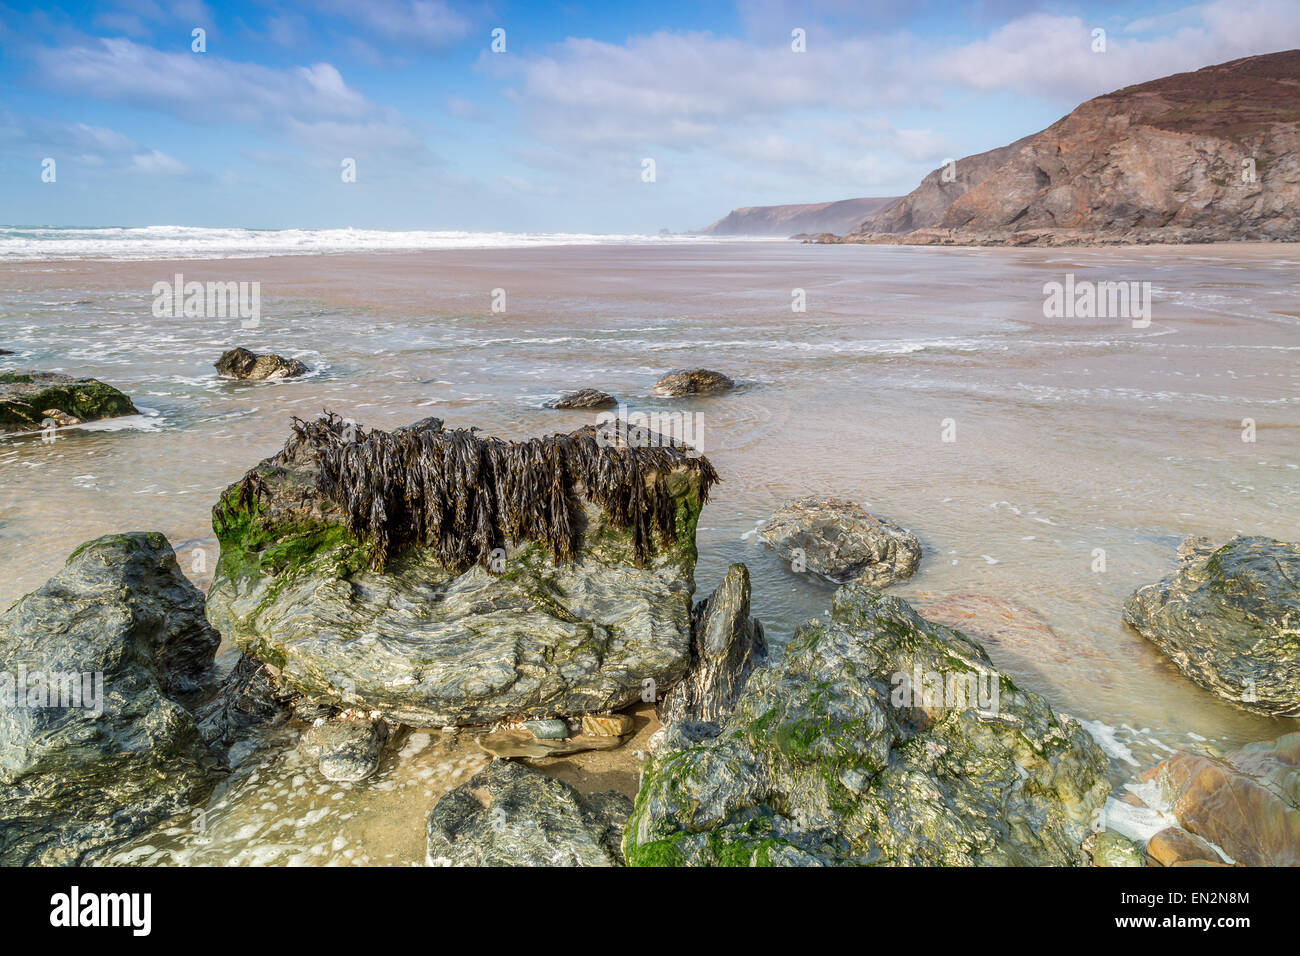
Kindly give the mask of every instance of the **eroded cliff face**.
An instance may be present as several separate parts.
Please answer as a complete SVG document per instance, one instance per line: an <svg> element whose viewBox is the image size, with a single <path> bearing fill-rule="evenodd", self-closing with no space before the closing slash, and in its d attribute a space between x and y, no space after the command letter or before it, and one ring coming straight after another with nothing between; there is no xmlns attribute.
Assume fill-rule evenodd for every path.
<svg viewBox="0 0 1300 956"><path fill-rule="evenodd" d="M959 160L953 169L933 171L914 192L864 221L847 240L872 242L1052 244L1300 239L1300 54L1298 50L1243 59L1122 89L1086 102L1046 130L998 150Z"/></svg>
<svg viewBox="0 0 1300 956"><path fill-rule="evenodd" d="M834 202L744 207L735 209L725 217L701 230L702 235L717 235L789 237L796 235L824 233L843 234L850 232L867 216L895 202L895 197L881 198L857 198Z"/></svg>

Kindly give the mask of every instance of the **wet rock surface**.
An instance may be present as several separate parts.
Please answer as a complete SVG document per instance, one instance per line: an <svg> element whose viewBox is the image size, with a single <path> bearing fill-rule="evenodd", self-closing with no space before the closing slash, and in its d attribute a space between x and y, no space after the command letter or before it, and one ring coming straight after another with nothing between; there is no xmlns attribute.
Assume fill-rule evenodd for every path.
<svg viewBox="0 0 1300 956"><path fill-rule="evenodd" d="M219 638L203 617L203 596L185 579L163 534L139 532L95 538L74 551L61 571L0 616L0 680L9 683L0 693L0 861L6 864L72 864L92 860L96 854L162 820L200 805L221 773L219 765L179 697L196 690L209 673ZM74 677L78 696L68 693ZM16 692L25 680L26 694Z"/></svg>
<svg viewBox="0 0 1300 956"><path fill-rule="evenodd" d="M1217 549L1196 538L1183 543L1178 571L1158 582L1138 589L1124 605L1124 621L1159 648L1189 679L1244 709L1271 717L1300 716L1300 544L1256 536L1236 538Z"/></svg>
<svg viewBox="0 0 1300 956"><path fill-rule="evenodd" d="M221 377L245 381L259 381L298 377L311 370L299 360L283 357L272 353L258 354L242 347L237 347L223 353L214 366Z"/></svg>
<svg viewBox="0 0 1300 956"><path fill-rule="evenodd" d="M705 395L721 393L735 388L735 381L721 372L701 368L699 369L675 370L661 377L655 384L653 390L654 394L665 397L678 397L692 395Z"/></svg>
<svg viewBox="0 0 1300 956"><path fill-rule="evenodd" d="M624 850L631 865L824 865L857 864L952 865L1069 865L1087 862L1080 847L1109 791L1106 757L1080 725L997 672L979 645L950 629L925 622L904 602L855 585L836 592L830 623L810 622L797 632L780 660L751 674L731 715L720 722L669 725L646 766L635 809L625 831Z"/></svg>
<svg viewBox="0 0 1300 956"><path fill-rule="evenodd" d="M511 761L499 760L439 800L427 819L427 863L432 866L618 866L623 863L618 840L632 805L626 796L613 790L585 796L564 783Z"/></svg>
<svg viewBox="0 0 1300 956"><path fill-rule="evenodd" d="M856 501L836 496L808 496L790 502L774 513L758 534L781 558L839 584L854 582L880 589L912 575L919 565L922 551L919 540L911 533L886 519L868 513Z"/></svg>
<svg viewBox="0 0 1300 956"><path fill-rule="evenodd" d="M500 721L614 711L640 700L644 681L667 687L684 675L689 660L691 596L695 558L694 529L708 486L700 460L654 448L673 468L629 479L628 494L640 497L639 482L651 482L676 529L645 561L639 560L631 529L617 526L606 510L581 496L582 484L559 487L579 529L573 559L560 561L540 541L503 539L486 564L450 571L433 546L399 547L381 571L374 568L374 550L350 531L339 503L318 491L319 457L310 445L300 445L260 465L249 475L257 494L246 498L232 485L217 510L221 556L207 603L209 617L222 633L248 655L279 667L282 681L308 699L380 713L389 721L414 726L485 725ZM603 457L601 467L624 468L649 451L639 448L597 449L588 429L573 433ZM473 515L473 475L456 473L437 486ZM422 426L434 443L470 444L468 433L443 433L435 420ZM545 498L553 516L559 502Z"/></svg>
<svg viewBox="0 0 1300 956"><path fill-rule="evenodd" d="M0 372L0 432L39 431L47 421L61 427L107 418L139 414L130 398L117 389L94 378L77 378L52 372Z"/></svg>
<svg viewBox="0 0 1300 956"><path fill-rule="evenodd" d="M319 771L325 779L336 782L357 782L370 777L378 768L384 747L390 736L390 729L386 722L376 719L335 719L321 722L304 732L300 745L305 754L318 762Z"/></svg>
<svg viewBox="0 0 1300 956"><path fill-rule="evenodd" d="M666 724L678 721L715 721L730 713L736 698L752 670L766 660L767 648L761 623L750 615L750 579L748 570L742 562L732 565L723 581L708 599L697 604L693 610L691 665L686 677L667 692L658 707L659 719Z"/></svg>
<svg viewBox="0 0 1300 956"><path fill-rule="evenodd" d="M591 388L585 388L565 394L559 398L547 403L548 407L558 409L605 409L617 407L618 402L617 398L605 392Z"/></svg>
<svg viewBox="0 0 1300 956"><path fill-rule="evenodd" d="M215 689L212 697L196 709L195 716L200 733L212 748L223 757L227 766L236 767L259 746L266 731L274 726L285 724L290 716L291 695L280 688L266 666L241 654L236 664Z"/></svg>

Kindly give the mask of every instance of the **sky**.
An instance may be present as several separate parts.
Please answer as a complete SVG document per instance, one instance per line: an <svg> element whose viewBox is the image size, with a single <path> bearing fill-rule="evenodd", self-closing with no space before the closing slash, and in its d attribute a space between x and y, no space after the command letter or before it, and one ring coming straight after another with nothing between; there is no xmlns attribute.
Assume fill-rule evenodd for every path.
<svg viewBox="0 0 1300 956"><path fill-rule="evenodd" d="M0 224L71 226L144 225L626 233L698 229L736 207L905 194L932 168L1039 131L1088 98L1138 82L1246 56L1300 47L1300 0L1021 2L786 0L547 4L448 0L322 0L312 3L128 0L53 5L0 2Z"/></svg>

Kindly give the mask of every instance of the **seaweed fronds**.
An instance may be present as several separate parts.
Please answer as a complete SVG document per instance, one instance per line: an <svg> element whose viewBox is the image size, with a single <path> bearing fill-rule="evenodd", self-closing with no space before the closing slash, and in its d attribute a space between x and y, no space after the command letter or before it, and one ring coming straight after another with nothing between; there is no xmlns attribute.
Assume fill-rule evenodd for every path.
<svg viewBox="0 0 1300 956"><path fill-rule="evenodd" d="M508 541L538 540L557 561L571 561L581 548L579 493L606 512L613 527L631 533L636 563L643 566L659 547L675 540L677 513L665 476L682 467L698 474L701 506L718 476L709 461L676 444L631 448L600 440L594 429L518 442L479 437L470 429L443 430L440 424L393 431L365 430L328 413L316 421L293 420L293 435L271 463L282 464L308 448L318 463L317 490L340 508L349 532L370 546L372 567L381 571L391 557L410 545L429 546L443 565L457 574L477 564L488 566L492 552ZM253 471L240 484L241 503L260 497L263 487Z"/></svg>

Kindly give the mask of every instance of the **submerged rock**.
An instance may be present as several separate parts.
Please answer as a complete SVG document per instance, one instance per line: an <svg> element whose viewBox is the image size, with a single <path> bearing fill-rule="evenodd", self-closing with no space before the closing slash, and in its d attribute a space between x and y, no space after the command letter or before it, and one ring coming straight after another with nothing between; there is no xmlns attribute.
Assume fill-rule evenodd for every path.
<svg viewBox="0 0 1300 956"><path fill-rule="evenodd" d="M140 532L99 537L76 549L60 572L0 616L0 862L10 865L79 863L167 818L198 806L216 781L220 766L176 695L193 691L209 672L219 637L203 618L203 598L180 571L173 551L163 534Z"/></svg>
<svg viewBox="0 0 1300 956"><path fill-rule="evenodd" d="M715 394L733 389L736 383L729 377L719 372L707 369L675 370L661 377L655 384L653 390L654 394L666 397Z"/></svg>
<svg viewBox="0 0 1300 956"><path fill-rule="evenodd" d="M1251 744L1218 757L1179 752L1143 776L1161 797L1161 809L1175 817L1183 831L1157 833L1147 846L1147 854L1164 865L1203 859L1222 860L1217 853L1207 853L1208 843L1220 849L1234 862L1249 866L1300 866L1300 731L1269 741Z"/></svg>
<svg viewBox="0 0 1300 956"><path fill-rule="evenodd" d="M301 361L271 353L257 354L243 347L237 347L223 353L215 364L218 375L222 377L248 381L272 380L300 376L311 370Z"/></svg>
<svg viewBox="0 0 1300 956"><path fill-rule="evenodd" d="M728 714L751 671L766 659L767 650L761 623L750 616L750 581L748 569L742 562L731 565L723 581L708 599L696 605L693 612L691 666L686 677L667 692L657 708L660 721L665 724L680 720L715 721Z"/></svg>
<svg viewBox="0 0 1300 956"><path fill-rule="evenodd" d="M491 732L474 737L475 744L483 751L497 757L506 759L555 757L590 751L616 749L624 744L624 737L586 733L572 735L562 739L538 738L526 731L506 729Z"/></svg>
<svg viewBox="0 0 1300 956"><path fill-rule="evenodd" d="M384 747L390 737L390 729L383 720L369 719L337 719L323 722L309 729L303 736L300 746L305 754L319 761L319 770L325 779L336 782L356 782L370 777L378 768Z"/></svg>
<svg viewBox="0 0 1300 956"><path fill-rule="evenodd" d="M1184 543L1179 570L1159 582L1138 589L1124 605L1124 620L1145 638L1153 643L1192 681L1244 709L1273 717L1300 717L1300 544L1256 536L1238 537L1216 550L1197 538Z"/></svg>
<svg viewBox="0 0 1300 956"><path fill-rule="evenodd" d="M557 740L566 738L570 736L570 731L565 721L558 719L524 721L524 726L535 738L543 740Z"/></svg>
<svg viewBox="0 0 1300 956"><path fill-rule="evenodd" d="M716 724L671 724L643 771L641 788L624 836L624 850L631 865L827 865L860 864L953 865L1069 865L1086 861L1080 846L1109 790L1106 757L1075 720L1055 713L1039 695L1021 689L995 669L980 646L955 631L923 621L905 602L854 585L836 592L830 623L810 622L797 632L780 660L750 674L731 715Z"/></svg>
<svg viewBox="0 0 1300 956"><path fill-rule="evenodd" d="M619 837L632 805L624 794L613 791L584 796L565 783L510 761L494 761L488 768L440 799L427 818L427 864L433 866L622 866Z"/></svg>
<svg viewBox="0 0 1300 956"><path fill-rule="evenodd" d="M918 567L922 551L919 540L911 533L890 521L870 514L854 501L835 496L807 496L788 503L772 515L758 534L784 559L800 570L810 570L840 585L853 582L881 589L912 575Z"/></svg>
<svg viewBox="0 0 1300 956"><path fill-rule="evenodd" d="M548 403L548 407L556 409L603 409L616 407L618 403L617 398L605 392L590 388L585 388L566 394Z"/></svg>
<svg viewBox="0 0 1300 956"><path fill-rule="evenodd" d="M94 378L77 379L63 374L47 372L26 372L22 373L0 373L0 432L33 431L41 429L49 422L61 427L106 418L139 414L129 397L117 389Z"/></svg>
<svg viewBox="0 0 1300 956"><path fill-rule="evenodd" d="M347 431L333 419L301 426L284 451L259 465L224 494L213 515L221 553L206 607L213 624L245 653L278 667L282 681L309 699L381 713L389 722L421 726L469 725L617 710L639 700L645 680L666 687L684 675L689 658L695 524L715 474L709 462L672 447L612 447L598 443L591 428L519 445L443 429L437 422L399 433Z"/></svg>

